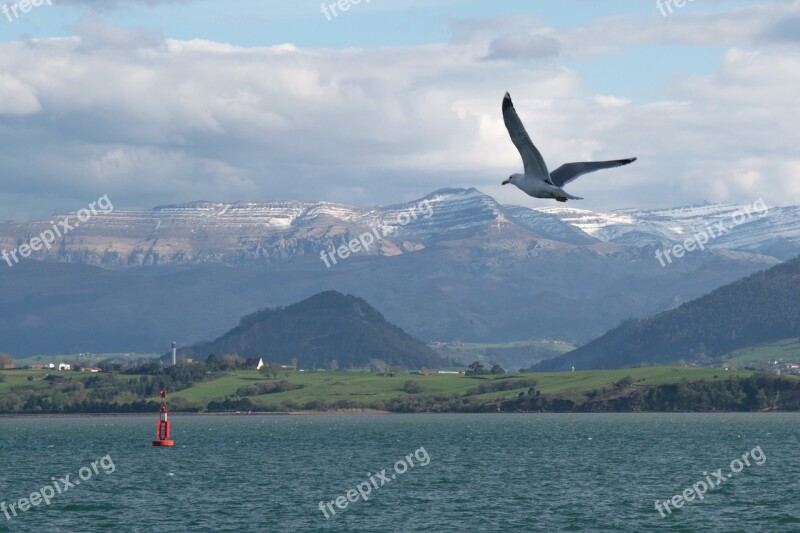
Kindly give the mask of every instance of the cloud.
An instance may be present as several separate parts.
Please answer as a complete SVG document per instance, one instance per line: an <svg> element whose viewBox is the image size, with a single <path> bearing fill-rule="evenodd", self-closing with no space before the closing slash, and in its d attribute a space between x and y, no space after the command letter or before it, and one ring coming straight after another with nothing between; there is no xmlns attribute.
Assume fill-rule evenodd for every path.
<svg viewBox="0 0 800 533"><path fill-rule="evenodd" d="M489 47L489 53L486 59L493 60L516 60L525 61L545 58L557 56L560 50L560 44L558 40L544 35L535 35L525 32L518 32L501 37L492 41Z"/></svg>
<svg viewBox="0 0 800 533"><path fill-rule="evenodd" d="M127 7L141 6L152 7L167 4L189 3L197 0L58 0L58 4L69 5L76 5L85 6L97 11L107 11Z"/></svg>
<svg viewBox="0 0 800 533"><path fill-rule="evenodd" d="M796 14L776 22L769 27L762 33L762 37L767 41L771 41L781 43L796 43L800 42L800 14Z"/></svg>
<svg viewBox="0 0 800 533"><path fill-rule="evenodd" d="M595 102L604 107L620 107L631 104L633 102L627 98L621 98L611 95L597 95L593 98Z"/></svg>
<svg viewBox="0 0 800 533"><path fill-rule="evenodd" d="M80 45L75 51L79 53L102 50L117 49L122 51L161 47L165 44L163 36L157 32L147 32L141 29L131 29L110 25L94 15L89 14L81 17L74 27L75 34L79 41Z"/></svg>
<svg viewBox="0 0 800 533"><path fill-rule="evenodd" d="M42 108L36 96L34 88L11 75L7 73L0 73L0 94L2 94L2 98L0 98L0 116L5 115L20 116L38 113Z"/></svg>
<svg viewBox="0 0 800 533"><path fill-rule="evenodd" d="M795 89L800 82L800 51L762 33L791 13L785 5L721 14L719 25L702 30L731 45L713 73L677 77L659 91L654 102L642 104L623 94L598 94L585 84L577 71L558 63L565 57L589 57L598 53L591 45L606 36L609 50L662 39L678 44L697 41L698 18L687 14L639 20L639 29L626 17L559 32L558 47L546 40L555 31L534 20L461 24L457 37L448 43L369 49L309 49L290 45L248 48L204 40L175 40L138 30L115 28L88 16L77 25L75 37L0 44L0 161L4 176L0 207L4 218L24 219L77 208L106 193L120 209L196 200L311 198L366 205L413 199L443 186L475 186L505 202L525 203L521 192L500 186L500 180L522 166L503 124L500 109L502 94L509 89L522 118L551 168L569 161L639 156L636 165L586 176L568 186L568 191L587 198L581 207L603 209L670 206L712 200L750 202L762 196L769 205L800 203L797 181L799 133Z"/></svg>

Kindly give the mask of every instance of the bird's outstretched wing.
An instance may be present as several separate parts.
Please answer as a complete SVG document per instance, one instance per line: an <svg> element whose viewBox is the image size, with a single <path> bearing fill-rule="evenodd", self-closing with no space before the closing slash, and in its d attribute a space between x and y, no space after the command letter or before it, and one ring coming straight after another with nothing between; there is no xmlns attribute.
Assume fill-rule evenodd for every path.
<svg viewBox="0 0 800 533"><path fill-rule="evenodd" d="M538 177L544 181L549 181L550 175L545 162L541 154L531 140L515 110L509 93L506 93L502 105L503 114L505 125L510 135L512 141L518 150L523 160L526 175Z"/></svg>
<svg viewBox="0 0 800 533"><path fill-rule="evenodd" d="M629 164L637 160L637 158L633 158L609 161L591 162L577 162L564 164L550 174L551 179L554 185L561 187L570 182L585 174L604 169L617 167Z"/></svg>

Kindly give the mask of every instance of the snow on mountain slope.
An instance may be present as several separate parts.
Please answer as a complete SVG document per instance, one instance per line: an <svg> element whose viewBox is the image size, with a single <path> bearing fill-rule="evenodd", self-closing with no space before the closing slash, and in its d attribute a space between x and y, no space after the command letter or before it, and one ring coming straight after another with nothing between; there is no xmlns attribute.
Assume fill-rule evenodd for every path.
<svg viewBox="0 0 800 533"><path fill-rule="evenodd" d="M597 212L565 207L548 207L535 210L555 216L561 220L602 241L634 245L659 244L665 241L679 243L703 231L709 235L708 247L766 253L784 259L796 255L800 249L800 206L771 207L759 202L748 205L714 204L697 205L667 209L649 210L627 209L605 212Z"/></svg>
<svg viewBox="0 0 800 533"><path fill-rule="evenodd" d="M773 208L747 215L741 206L718 204L655 210L628 209L606 212L595 212L567 207L532 208L500 205L493 198L473 189L440 189L419 200L385 207L361 208L320 201L289 201L195 202L157 207L151 210L118 210L98 214L60 240L51 249L33 253L34 259L87 264L111 268L145 265L220 263L232 265L284 262L300 256L319 256L322 251L331 250L371 230L382 237L363 254L393 256L416 252L438 243L479 239L471 244L489 254L496 247L524 252L538 247L577 247L605 242L634 247L649 246L663 247L683 241L696 233L724 225L729 231L709 240L708 246L784 259L800 253L800 207ZM13 250L53 225L46 220L23 223L0 223L0 249Z"/></svg>

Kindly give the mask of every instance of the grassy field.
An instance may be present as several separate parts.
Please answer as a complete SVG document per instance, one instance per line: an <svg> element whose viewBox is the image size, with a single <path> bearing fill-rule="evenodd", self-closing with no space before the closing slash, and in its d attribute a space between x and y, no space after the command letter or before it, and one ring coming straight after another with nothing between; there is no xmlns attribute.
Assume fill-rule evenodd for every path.
<svg viewBox="0 0 800 533"><path fill-rule="evenodd" d="M349 372L292 372L289 377L281 376L277 379L285 379L294 384L303 385L303 388L285 392L249 397L253 402L263 405L275 405L285 400L291 400L303 403L319 400L329 403L345 399L367 402L374 400L386 401L396 397L406 396L403 387L406 381L417 381L423 389L421 394L426 396L439 394L462 396L482 383L503 379L523 380L533 380L537 382L536 389L545 394L559 394L570 399L581 399L590 391L613 387L614 383L629 376L640 386L690 381L721 379L735 376L746 377L752 374L747 371L726 371L718 369L671 367L648 367L622 370L511 374L497 376L431 375L401 375L390 377L367 373ZM218 379L198 384L191 388L176 393L170 396L195 403L205 403L234 395L237 388L265 381L264 377L256 371L236 371ZM478 399L512 398L529 389L526 387L477 395Z"/></svg>
<svg viewBox="0 0 800 533"><path fill-rule="evenodd" d="M40 370L2 370L0 373L4 378L0 383L0 394L8 393L13 388L25 386L29 386L37 388L43 388L48 385L42 380L48 372ZM28 375L35 379L31 382L27 381ZM67 372L64 374L76 374L78 373Z"/></svg>
<svg viewBox="0 0 800 533"><path fill-rule="evenodd" d="M0 381L0 395L8 392L15 388L26 387L37 389L42 388L46 388L50 385L43 379L49 375L56 375L68 381L82 381L97 374L85 372L46 370L18 369L12 370L0 370L0 374L4 379ZM120 374L119 379L134 379L140 377L137 375L132 375ZM33 380L28 380L29 375Z"/></svg>
<svg viewBox="0 0 800 533"><path fill-rule="evenodd" d="M420 396L444 395L449 398L470 395L479 400L491 400L513 398L529 389L529 385L477 395L479 385L504 380L536 382L535 389L544 394L554 394L577 402L585 399L589 392L613 388L617 381L629 376L637 387L689 381L723 379L731 377L748 377L753 373L748 371L666 366L614 370L469 376L458 374L432 374L427 376L412 374L385 376L364 372L288 372L279 374L277 380L286 380L303 388L283 392L247 397L256 405L277 407L282 401L292 401L301 404L316 401L332 404L340 400L352 400L367 405L375 401L387 402L395 398L407 398L403 385L408 381L418 382L422 389ZM178 392L170 392L170 400L181 399L183 403L193 404L203 408L211 401L237 397L236 392L239 388L269 381L258 371L241 370L227 373L221 377L200 383ZM26 387L43 390L50 385L43 378L49 373L58 375L67 380L86 380L94 374L75 372L58 372L38 370L5 370L0 372L4 378L0 383L0 395L10 392L13 388ZM135 379L140 376L121 374L120 379Z"/></svg>
<svg viewBox="0 0 800 533"><path fill-rule="evenodd" d="M49 355L38 355L22 358L15 358L15 365L18 367L52 363L57 364L61 362L76 363L86 366L92 366L97 364L98 362L113 358L126 358L135 360L144 359L156 359L163 354L139 354L117 353L109 353L107 354L83 354L61 355L57 356Z"/></svg>
<svg viewBox="0 0 800 533"><path fill-rule="evenodd" d="M790 338L766 344L760 346L737 350L719 358L720 361L724 361L736 366L754 366L761 367L766 366L774 361L783 362L800 362L800 339L796 338Z"/></svg>

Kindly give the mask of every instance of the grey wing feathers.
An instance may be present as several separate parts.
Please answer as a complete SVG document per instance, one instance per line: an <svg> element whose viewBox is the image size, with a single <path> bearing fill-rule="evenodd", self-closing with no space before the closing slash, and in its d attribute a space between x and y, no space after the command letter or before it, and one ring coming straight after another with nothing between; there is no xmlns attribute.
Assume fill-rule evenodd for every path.
<svg viewBox="0 0 800 533"><path fill-rule="evenodd" d="M607 161L593 162L578 162L565 164L558 168L550 174L551 179L554 185L561 187L570 182L585 174L604 169L617 167L629 164L637 160L637 158L633 158Z"/></svg>
<svg viewBox="0 0 800 533"><path fill-rule="evenodd" d="M513 143L520 153L523 160L526 175L535 175L546 181L549 181L549 172L542 156L531 140L514 108L510 95L506 93L502 106L504 121Z"/></svg>

